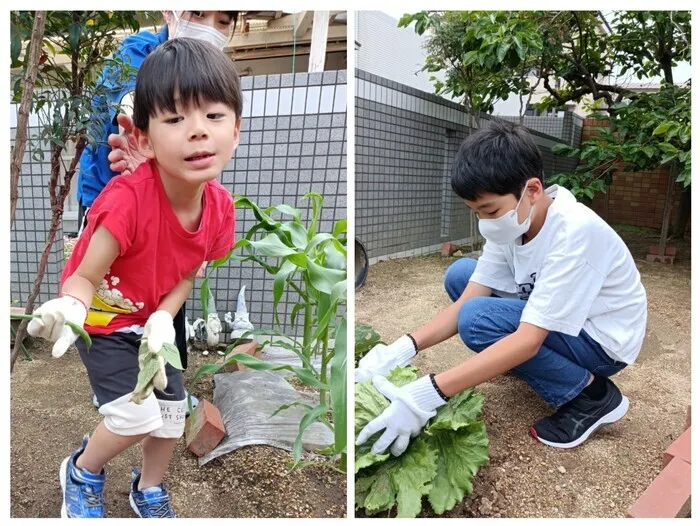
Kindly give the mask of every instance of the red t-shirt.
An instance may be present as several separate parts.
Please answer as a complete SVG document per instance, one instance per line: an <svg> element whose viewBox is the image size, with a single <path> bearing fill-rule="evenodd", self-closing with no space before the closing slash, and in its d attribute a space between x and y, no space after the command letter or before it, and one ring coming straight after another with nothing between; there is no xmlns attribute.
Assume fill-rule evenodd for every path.
<svg viewBox="0 0 700 526"><path fill-rule="evenodd" d="M151 314L156 311L163 297L187 276L200 267L204 261L211 261L225 256L233 247L235 221L232 195L217 181L209 181L204 185L202 215L199 229L194 232L187 231L179 222L168 199L156 166L153 161L141 164L131 175L114 177L95 200L89 211L87 226L78 240L62 274L61 285L78 267L87 249L94 230L103 225L118 241L119 253L95 294L85 325L86 331L91 334L109 334L119 329L136 325L143 326Z"/></svg>

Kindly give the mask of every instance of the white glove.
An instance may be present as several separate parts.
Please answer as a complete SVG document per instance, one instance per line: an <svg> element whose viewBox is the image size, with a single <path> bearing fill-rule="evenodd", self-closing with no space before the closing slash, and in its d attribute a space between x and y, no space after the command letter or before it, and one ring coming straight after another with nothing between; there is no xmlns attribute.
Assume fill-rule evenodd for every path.
<svg viewBox="0 0 700 526"><path fill-rule="evenodd" d="M404 335L388 346L383 344L379 344L372 348L364 357L359 360L358 366L355 370L355 382L361 382L378 375L384 376L396 367L402 367L408 365L417 353L413 340L409 336Z"/></svg>
<svg viewBox="0 0 700 526"><path fill-rule="evenodd" d="M159 310L150 315L144 328L143 338L147 341L149 352L158 353L166 342L174 346L175 338L175 331L173 323L173 318L171 314L164 310Z"/></svg>
<svg viewBox="0 0 700 526"><path fill-rule="evenodd" d="M26 329L31 336L43 338L55 342L51 354L56 358L61 357L79 336L64 322L69 321L83 328L87 315L86 306L79 299L69 296L63 296L44 303L33 314L41 314L41 319L37 318L31 320Z"/></svg>
<svg viewBox="0 0 700 526"><path fill-rule="evenodd" d="M164 310L158 310L149 317L145 326L143 336L147 343L149 352L158 353L166 342L174 346L175 338L175 332L172 315ZM165 365L165 361L162 356L158 356L159 365L159 369L153 379L153 386L162 391L166 390L167 384L167 379Z"/></svg>
<svg viewBox="0 0 700 526"><path fill-rule="evenodd" d="M370 449L373 454L382 454L391 444L391 453L395 456L401 455L407 448L411 437L417 436L430 418L436 415L436 409L447 403L435 389L429 376L425 376L402 387L398 387L382 376L376 376L371 380L376 389L392 402L390 406L363 428L357 438L356 445L361 445L372 435L384 429L386 430Z"/></svg>

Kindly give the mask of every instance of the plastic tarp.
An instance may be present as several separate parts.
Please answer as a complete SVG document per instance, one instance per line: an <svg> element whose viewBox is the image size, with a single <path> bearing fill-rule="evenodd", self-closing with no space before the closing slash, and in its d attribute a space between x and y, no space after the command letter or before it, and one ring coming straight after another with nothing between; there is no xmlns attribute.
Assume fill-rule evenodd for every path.
<svg viewBox="0 0 700 526"><path fill-rule="evenodd" d="M275 417L269 418L280 406L299 402L313 406L318 404L318 399L304 393L298 393L279 373L247 369L239 372L215 374L214 381L213 403L220 410L227 435L217 447L199 460L200 467L213 459L242 447L250 445L269 445L290 451L298 433L299 424L305 412L303 407L294 406L279 412ZM303 448L307 451L312 451L330 446L334 440L332 432L320 422L315 422L307 428L302 439Z"/></svg>

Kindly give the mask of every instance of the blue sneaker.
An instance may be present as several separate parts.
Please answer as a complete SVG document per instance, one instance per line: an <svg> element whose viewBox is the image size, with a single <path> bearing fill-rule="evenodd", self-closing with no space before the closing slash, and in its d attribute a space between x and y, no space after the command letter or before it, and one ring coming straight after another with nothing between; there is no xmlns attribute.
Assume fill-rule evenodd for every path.
<svg viewBox="0 0 700 526"><path fill-rule="evenodd" d="M87 445L88 435L83 438L81 447L63 461L60 468L59 478L63 494L61 513L61 518L103 518L105 514L103 493L105 481L105 472L96 475L75 466L75 462Z"/></svg>
<svg viewBox="0 0 700 526"><path fill-rule="evenodd" d="M138 484L141 476L140 471L136 468L132 468L132 479L129 500L132 508L137 515L141 518L175 518L176 516L172 507L169 495L163 484L158 485L159 491L145 493L138 490Z"/></svg>

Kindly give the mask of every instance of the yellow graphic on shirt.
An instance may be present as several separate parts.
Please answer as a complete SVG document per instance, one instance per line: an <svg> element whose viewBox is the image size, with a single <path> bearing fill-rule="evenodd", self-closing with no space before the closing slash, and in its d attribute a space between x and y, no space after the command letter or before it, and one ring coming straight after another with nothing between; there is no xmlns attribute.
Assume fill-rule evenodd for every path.
<svg viewBox="0 0 700 526"><path fill-rule="evenodd" d="M128 298L124 298L121 292L115 288L120 280L116 275L109 278L112 288L106 278L101 282L93 297L91 305L85 324L92 326L108 326L114 318L120 314L129 314L137 312L144 307L144 302L134 302Z"/></svg>

